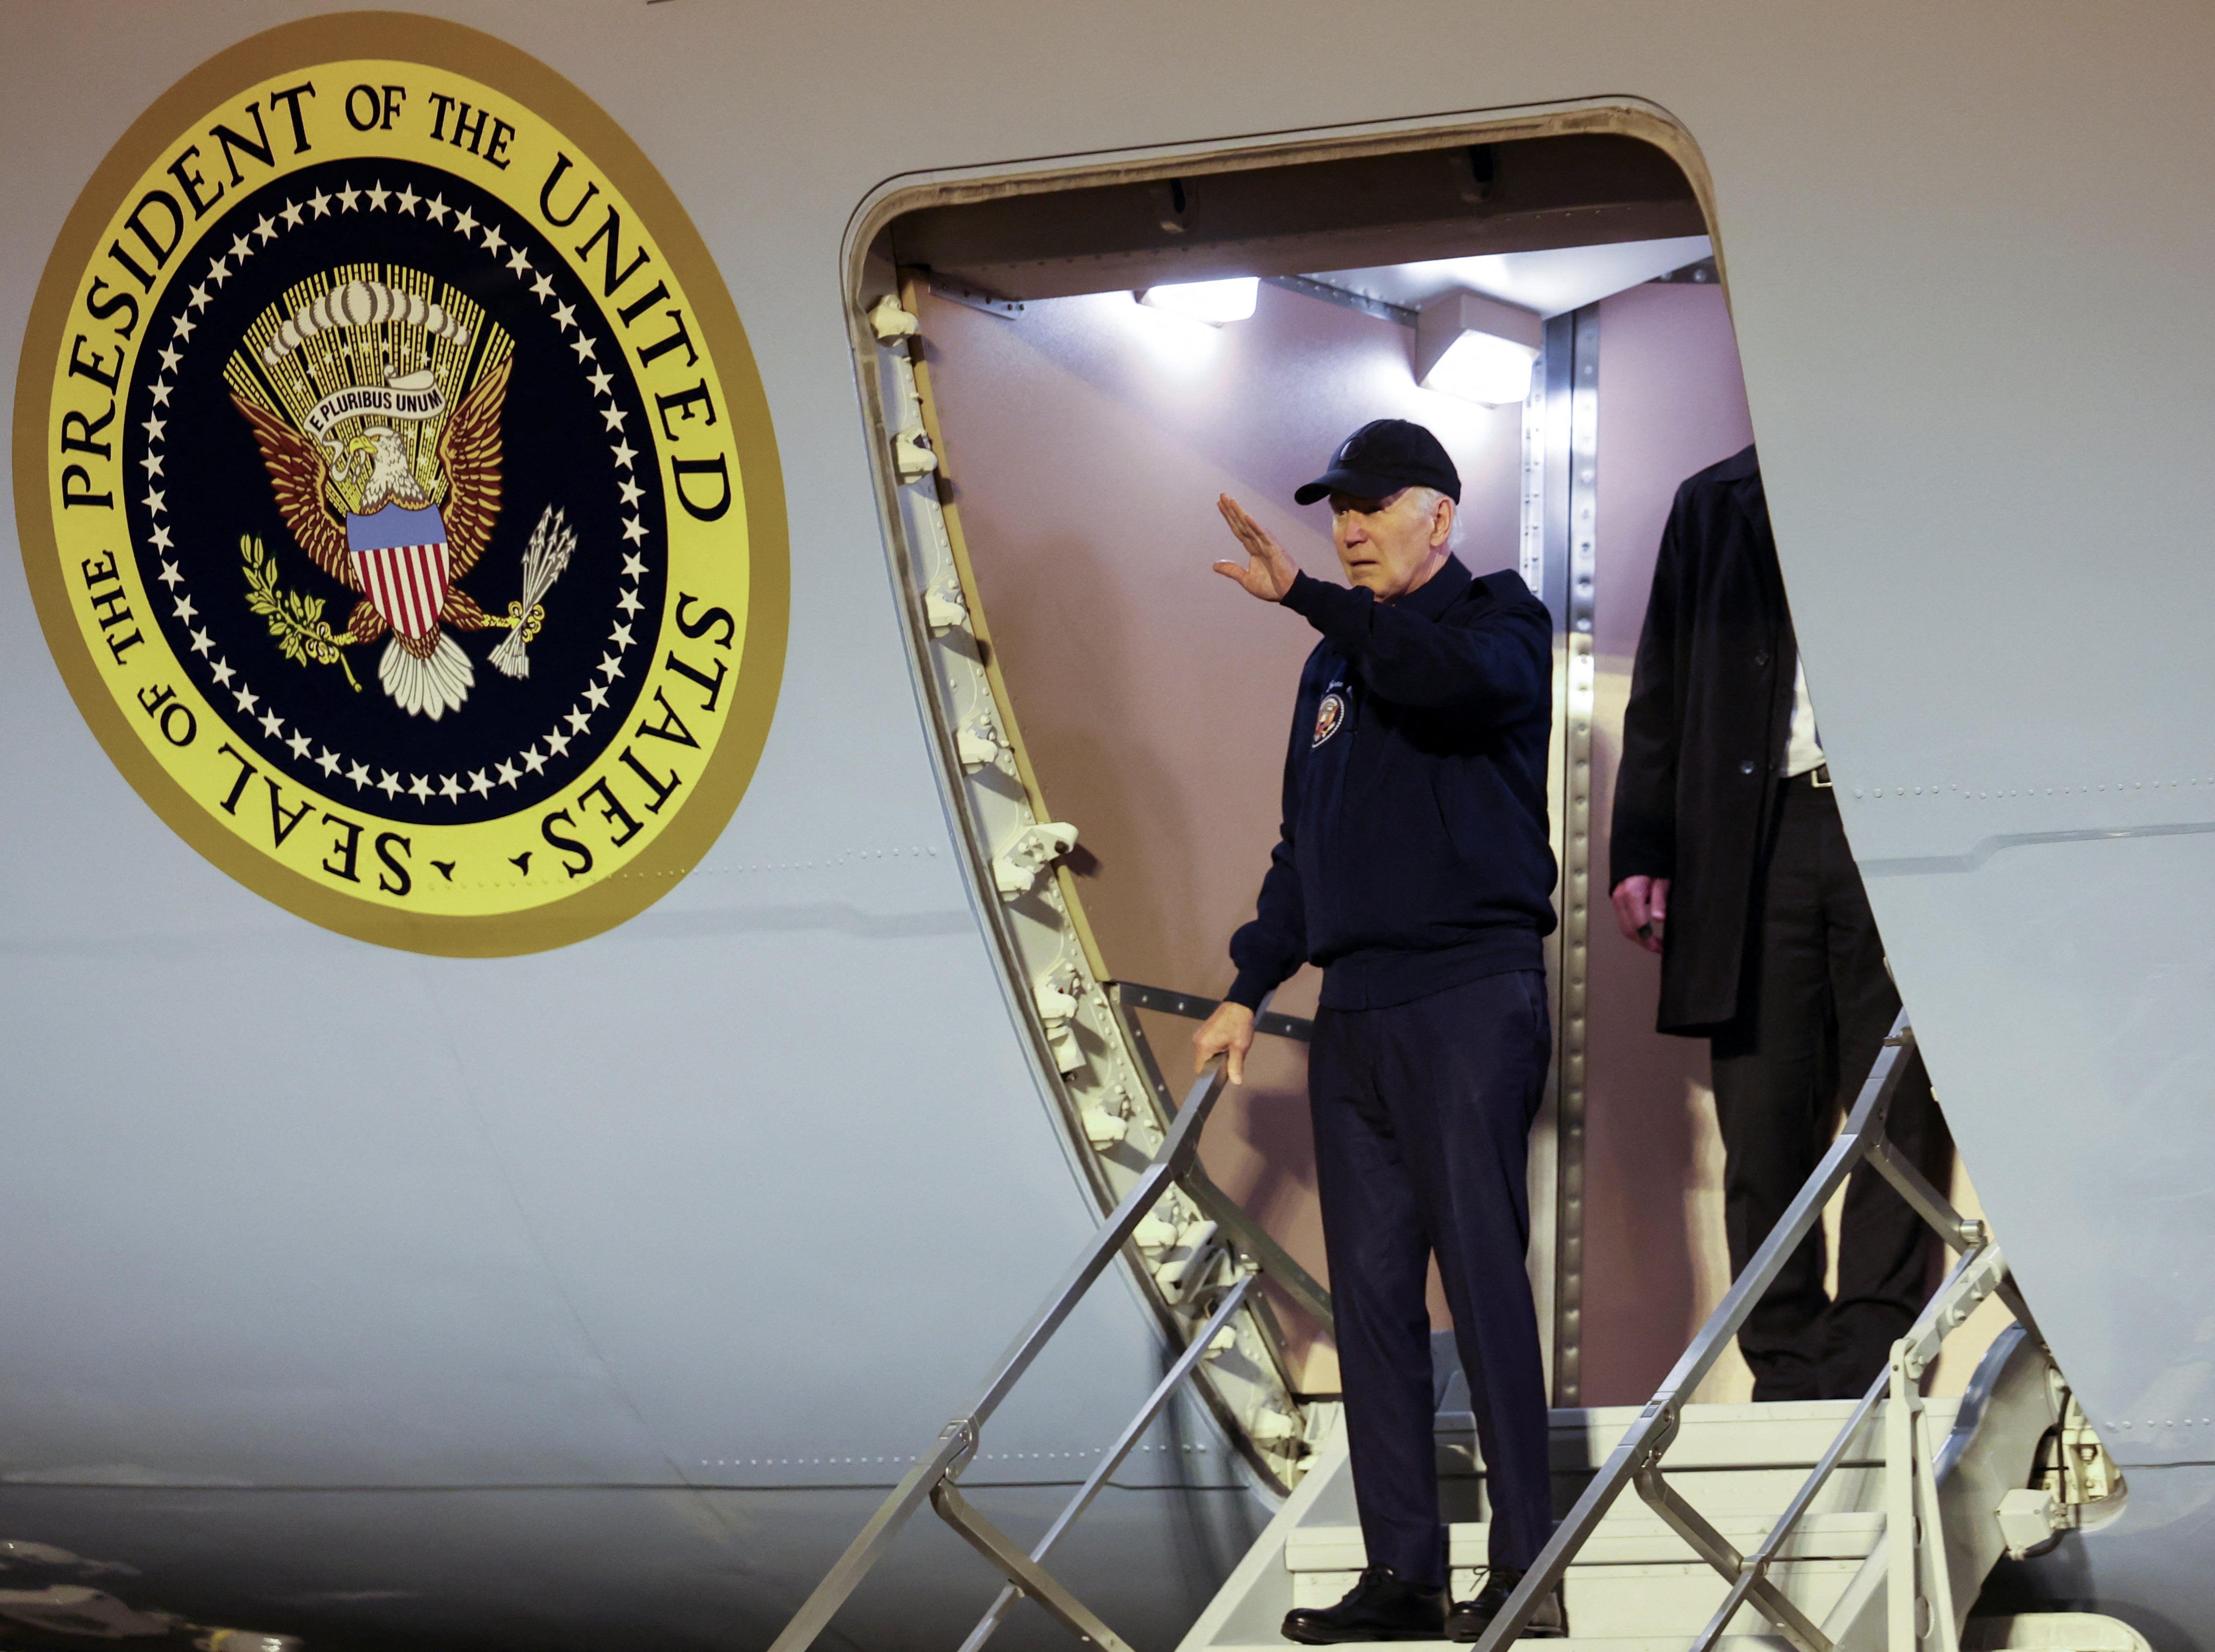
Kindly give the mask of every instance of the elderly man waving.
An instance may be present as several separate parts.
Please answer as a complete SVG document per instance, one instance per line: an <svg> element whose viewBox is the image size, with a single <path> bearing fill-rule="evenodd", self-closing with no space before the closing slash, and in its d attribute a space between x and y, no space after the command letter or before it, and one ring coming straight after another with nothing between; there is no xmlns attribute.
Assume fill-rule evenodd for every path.
<svg viewBox="0 0 2215 1652"><path fill-rule="evenodd" d="M1513 572L1475 578L1449 549L1460 480L1441 444L1423 426L1389 419L1366 425L1340 445L1326 474L1295 493L1301 505L1328 497L1346 587L1310 578L1232 499L1218 505L1248 559L1214 565L1252 596L1299 614L1322 635L1301 676L1284 778L1282 830L1251 921L1231 939L1236 982L1194 1040L1200 1063L1221 1051L1239 1080L1261 997L1308 960L1325 970L1310 1062L1310 1104L1353 1470L1368 1567L1339 1605L1290 1612L1282 1632L1298 1643L1479 1637L1551 1533L1547 1410L1536 1317L1525 1270L1527 1132L1541 1099L1551 1044L1541 942L1555 925L1546 786L1552 707L1550 617ZM1450 1302L1488 1479L1491 1569L1476 1598L1449 1610L1447 1539L1438 1504L1426 1288L1434 1255ZM1566 1633L1558 1593L1543 1605L1526 1633Z"/></svg>

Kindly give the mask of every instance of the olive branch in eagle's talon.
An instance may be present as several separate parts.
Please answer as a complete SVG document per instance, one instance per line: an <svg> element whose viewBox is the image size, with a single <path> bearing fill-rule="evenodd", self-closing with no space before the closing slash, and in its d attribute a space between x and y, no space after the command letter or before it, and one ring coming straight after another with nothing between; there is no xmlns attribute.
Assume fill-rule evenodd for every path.
<svg viewBox="0 0 2215 1652"><path fill-rule="evenodd" d="M324 600L280 590L276 583L276 561L267 554L259 539L250 535L241 537L250 610L266 618L270 633L279 640L280 654L300 664L339 664L356 693L361 688L341 650L353 639L343 634L334 635L328 621L323 619Z"/></svg>
<svg viewBox="0 0 2215 1652"><path fill-rule="evenodd" d="M492 652L489 663L510 677L526 678L530 669L525 646L542 631L546 616L543 599L568 565L577 543L574 530L567 524L564 514L549 505L543 509L522 557L523 588L521 601L510 603L506 618L487 616L487 624L510 628L510 633Z"/></svg>

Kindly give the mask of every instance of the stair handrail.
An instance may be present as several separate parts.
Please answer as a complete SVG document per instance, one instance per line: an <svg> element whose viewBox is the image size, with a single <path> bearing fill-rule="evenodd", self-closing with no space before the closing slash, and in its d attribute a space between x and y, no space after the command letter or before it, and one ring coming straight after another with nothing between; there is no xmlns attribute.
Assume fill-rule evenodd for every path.
<svg viewBox="0 0 2215 1652"><path fill-rule="evenodd" d="M1147 1008L1205 1019L1218 1000L1126 982L1108 982L1111 1000L1172 1121L1157 1152L987 1377L970 1403L942 1428L930 1451L917 1459L774 1641L769 1652L806 1652L925 1501L1005 1576L1008 1584L966 1640L962 1652L979 1652L1019 1594L1028 1595L1098 1652L1130 1652L1130 1649L1043 1567L1044 1557L1084 1510L1242 1306L1263 1309L1266 1301L1250 1288L1264 1274L1329 1331L1333 1319L1328 1294L1205 1174L1196 1157L1202 1131L1227 1084L1227 1059L1220 1054L1206 1062L1181 1107L1175 1105L1133 1010ZM961 1496L955 1483L979 1449L983 1427L1172 1184L1181 1187L1232 1238L1228 1278L1213 1280L1195 1295L1216 1293L1208 1317L1037 1545L1027 1554ZM1306 1042L1312 1023L1268 1011L1266 1003L1257 1015L1257 1031Z"/></svg>
<svg viewBox="0 0 2215 1652"><path fill-rule="evenodd" d="M1326 1335L1335 1335L1335 1318L1330 1295L1237 1202L1216 1184L1195 1159L1179 1184L1257 1269L1314 1320ZM1213 1013L1221 1000L1117 979L1108 983L1109 999L1144 1075L1167 1108L1171 1093L1143 1025L1133 1012L1143 1009L1203 1021ZM1274 1012L1265 1003L1255 1017L1255 1032L1304 1044L1312 1042L1313 1021ZM1254 1304L1281 1349L1285 1341L1265 1297L1255 1297Z"/></svg>
<svg viewBox="0 0 2215 1652"><path fill-rule="evenodd" d="M978 1450L984 1426L1169 1187L1194 1159L1204 1125L1227 1083L1225 1062L1220 1055L1208 1062L1148 1166L1108 1215L981 1385L973 1399L944 1426L930 1452L918 1458L774 1641L770 1652L805 1652L927 1499L969 1535L982 1517L966 1522L954 1516L974 1514L955 1493L950 1501L942 1494ZM1095 1618L1077 1629L1081 1636L1115 1652L1128 1652L1111 1633L1102 1641ZM1041 1593L1040 1603L1062 1617L1068 1603Z"/></svg>
<svg viewBox="0 0 2215 1652"><path fill-rule="evenodd" d="M1212 1316L1162 1378L1157 1386L1028 1555L1034 1564L1042 1562L1095 1498L1199 1361L1204 1358L1244 1301L1257 1276L1245 1271L1224 1292ZM1007 1583L963 1643L958 1652L980 1652L1024 1589L1012 1580Z"/></svg>
<svg viewBox="0 0 2215 1652"><path fill-rule="evenodd" d="M1905 1392L1904 1385L1917 1385L1948 1337L1988 1294L2013 1293L2003 1251L1987 1231L1982 1239L1963 1251L1954 1269L1895 1348L1885 1370L1877 1375L1759 1546L1746 1555L1721 1604L1689 1652L1712 1652L1739 1607L1747 1602L1874 1412L1879 1401L1891 1398L1903 1414L1913 1410L1921 1396ZM1907 1470L1904 1484L1890 1486L1891 1495L1920 1495L1929 1484L1928 1467L1932 1453L1924 1440L1899 1464L1887 1466ZM1819 1646L1803 1645L1804 1652L1828 1652L1828 1638ZM1965 1221L1963 1227L1982 1229L1983 1223Z"/></svg>
<svg viewBox="0 0 2215 1652"><path fill-rule="evenodd" d="M1832 1642L1768 1577L1769 1568L1881 1398L1893 1394L1902 1420L1920 1409L1917 1380L1944 1339L1985 1295L1997 1294L2027 1328L2033 1321L1984 1222L1961 1217L1922 1173L1893 1150L1885 1135L1889 1110L1916 1048L1913 1031L1904 1007L1882 1044L1842 1129L1818 1166L1476 1643L1476 1652L1498 1652L1519 1637L1540 1601L1551 1594L1627 1485L1732 1585L1723 1605L1694 1645L1694 1652L1709 1652L1736 1611L1751 1604L1803 1652L1833 1652ZM1855 1166L1868 1161L1962 1259L1905 1337L1895 1343L1887 1371L1873 1384L1764 1543L1743 1557L1662 1479L1660 1466L1692 1392L1719 1359ZM1906 1529L1915 1523L1904 1498L1929 1504L1923 1541L1895 1549L1936 1549L1937 1592L1944 1594L1943 1543L1918 1416L1911 1421L1912 1452L1893 1447L1909 1481L1892 1488L1887 1527ZM1913 1474L1915 1452L1922 1453L1922 1473ZM1952 1640L1950 1614L1942 1640Z"/></svg>

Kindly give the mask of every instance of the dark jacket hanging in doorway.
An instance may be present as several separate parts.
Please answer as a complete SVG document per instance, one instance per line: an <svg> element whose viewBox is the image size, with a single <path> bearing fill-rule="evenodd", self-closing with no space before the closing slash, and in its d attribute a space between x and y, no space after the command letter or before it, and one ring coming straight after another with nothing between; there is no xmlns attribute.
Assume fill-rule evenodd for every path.
<svg viewBox="0 0 2215 1652"><path fill-rule="evenodd" d="M1752 894L1789 740L1797 652L1755 452L1752 446L1681 484L1662 536L1627 707L1612 818L1611 890L1632 875L1670 878L1657 1025L1662 1033L1700 1035L1732 1019L1739 1008Z"/></svg>

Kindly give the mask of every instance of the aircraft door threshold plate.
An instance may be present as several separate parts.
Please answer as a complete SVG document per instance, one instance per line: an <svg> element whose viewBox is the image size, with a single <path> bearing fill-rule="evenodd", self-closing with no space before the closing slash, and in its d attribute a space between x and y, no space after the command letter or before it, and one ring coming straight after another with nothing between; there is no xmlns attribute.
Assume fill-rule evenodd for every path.
<svg viewBox="0 0 2215 1652"><path fill-rule="evenodd" d="M1999 1296L2018 1322L1993 1347L2009 1357L2028 1338L2044 1363L2062 1436L2082 1416L2038 1343L2034 1322L2011 1280L2003 1252L1983 1221L1963 1218L1918 1171L1893 1153L1885 1135L1887 1115L1915 1044L1905 1012L1901 1011L1839 1135L1754 1257L1584 1492L1477 1645L1477 1652L1497 1652L1518 1637L1536 1605L1558 1585L1626 1485L1731 1587L1690 1652L1712 1652L1742 1608L1752 1606L1801 1652L1834 1652L1867 1643L1877 1589L1882 1592L1883 1644L1892 1652L1960 1652L1960 1626L1969 1601L1956 1595L1948 1539L1943 1483L1959 1460L1936 1449L1919 1385L1946 1340L1988 1296ZM1866 1159L1960 1258L1941 1286L1759 1545L1743 1555L1665 1480L1662 1459L1677 1436L1689 1396L1721 1354L1856 1166ZM1816 1625L1770 1575L1852 1443L1884 1399L1885 1532L1909 1540L1883 1543L1866 1564L1870 1588L1851 1591L1825 1626ZM1966 1540L1987 1568L2001 1549L2019 1554L2041 1534L2021 1529L2027 1511L2043 1520L2047 1535L2082 1521L2081 1486L2064 1468L2059 1490L2028 1511L2022 1493L2009 1490ZM2120 1490L2120 1478L2105 1472L2091 1478L2107 1496ZM1972 1598L1980 1571L1961 1593Z"/></svg>
<svg viewBox="0 0 2215 1652"><path fill-rule="evenodd" d="M900 291L868 299L858 309L863 387L878 424L897 571L924 703L937 736L942 782L965 845L979 910L998 955L1013 1012L1030 1033L1077 1166L1104 1212L1122 1199L1169 1135L1175 1108L1158 1086L1132 1020L1116 1003L1065 858L1078 841L1078 827L1053 818L1042 796L1010 707L968 556L920 338L919 277L904 272ZM1327 1312L1327 1298L1196 1171L1183 1190L1170 1187L1139 1234L1138 1282L1173 1347L1187 1346L1206 1318L1196 1300L1238 1248L1282 1280L1294 1299ZM1287 1491L1301 1477L1310 1432L1286 1362L1285 1341L1261 1294L1245 1298L1232 1325L1234 1344L1200 1367L1193 1385L1245 1460L1273 1490Z"/></svg>

